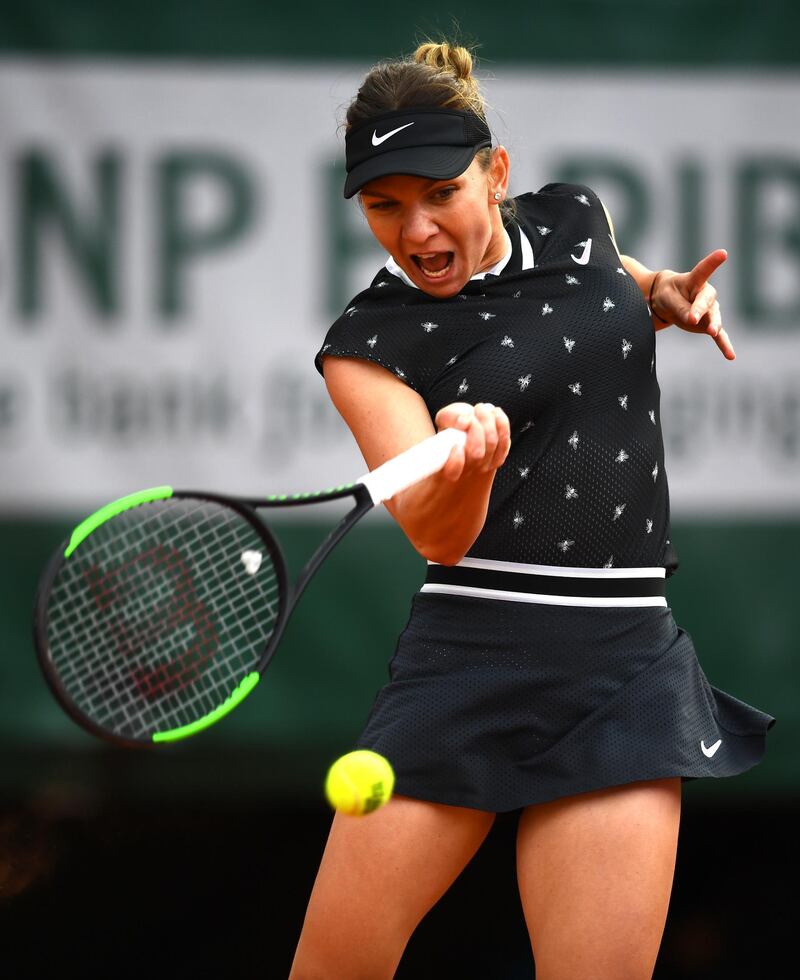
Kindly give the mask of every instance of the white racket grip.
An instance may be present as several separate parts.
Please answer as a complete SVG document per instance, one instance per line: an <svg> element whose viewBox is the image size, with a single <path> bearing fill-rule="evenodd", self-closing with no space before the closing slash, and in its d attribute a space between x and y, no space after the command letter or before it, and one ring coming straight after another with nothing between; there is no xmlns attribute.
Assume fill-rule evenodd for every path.
<svg viewBox="0 0 800 980"><path fill-rule="evenodd" d="M451 450L456 446L463 446L466 441L466 432L457 429L446 428L419 443L359 478L357 482L367 487L375 505L379 504L412 485L441 470L449 458Z"/></svg>

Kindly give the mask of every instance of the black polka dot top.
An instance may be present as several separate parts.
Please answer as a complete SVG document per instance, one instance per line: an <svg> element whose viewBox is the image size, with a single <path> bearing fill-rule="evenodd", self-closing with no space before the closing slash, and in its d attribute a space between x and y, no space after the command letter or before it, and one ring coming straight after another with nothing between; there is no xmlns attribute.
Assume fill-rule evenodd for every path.
<svg viewBox="0 0 800 980"><path fill-rule="evenodd" d="M587 187L570 184L552 184L516 198L516 217L507 223L512 255L499 274L473 278L456 297L437 300L411 284L391 260L330 328L314 363L322 374L323 354L363 358L384 366L421 395L433 419L440 408L452 402L490 402L503 408L511 422L511 449L494 482L485 526L466 557L585 568L663 567L670 576L679 564L670 540L669 498L660 421L660 391L656 376L655 336L647 305L636 283L623 269L600 199Z"/></svg>

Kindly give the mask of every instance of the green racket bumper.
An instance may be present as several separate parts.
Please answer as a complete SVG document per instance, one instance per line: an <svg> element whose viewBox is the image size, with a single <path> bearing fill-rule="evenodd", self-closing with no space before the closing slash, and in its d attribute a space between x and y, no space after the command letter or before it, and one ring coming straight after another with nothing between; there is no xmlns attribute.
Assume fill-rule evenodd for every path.
<svg viewBox="0 0 800 980"><path fill-rule="evenodd" d="M259 683L260 675L256 670L249 674L220 706L205 716L190 724L164 732L159 732L152 735L152 741L156 743L177 741L197 733L209 727L225 716L237 706L252 690Z"/></svg>
<svg viewBox="0 0 800 980"><path fill-rule="evenodd" d="M76 548L95 530L104 523L119 513L145 503L157 500L166 499L172 496L173 490L171 486L161 486L136 492L111 502L92 514L74 529L68 545L64 553L64 558L69 558Z"/></svg>

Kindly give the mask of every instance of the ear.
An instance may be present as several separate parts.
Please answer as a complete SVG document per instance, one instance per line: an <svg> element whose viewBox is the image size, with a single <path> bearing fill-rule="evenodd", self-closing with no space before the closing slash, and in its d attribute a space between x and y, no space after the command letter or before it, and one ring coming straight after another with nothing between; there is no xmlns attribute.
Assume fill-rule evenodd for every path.
<svg viewBox="0 0 800 980"><path fill-rule="evenodd" d="M494 205L500 205L507 195L510 175L510 159L504 146L497 146L492 153L492 159L488 174L490 203ZM500 200L495 199L495 193L500 193Z"/></svg>

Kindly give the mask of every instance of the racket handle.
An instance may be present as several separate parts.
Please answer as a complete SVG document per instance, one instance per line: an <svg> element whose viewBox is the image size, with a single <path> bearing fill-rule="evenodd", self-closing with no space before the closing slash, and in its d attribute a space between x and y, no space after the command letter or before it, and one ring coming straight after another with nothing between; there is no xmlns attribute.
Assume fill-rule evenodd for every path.
<svg viewBox="0 0 800 980"><path fill-rule="evenodd" d="M376 505L442 469L455 446L463 446L466 441L466 432L457 429L447 428L419 443L359 478L358 482L365 485Z"/></svg>

